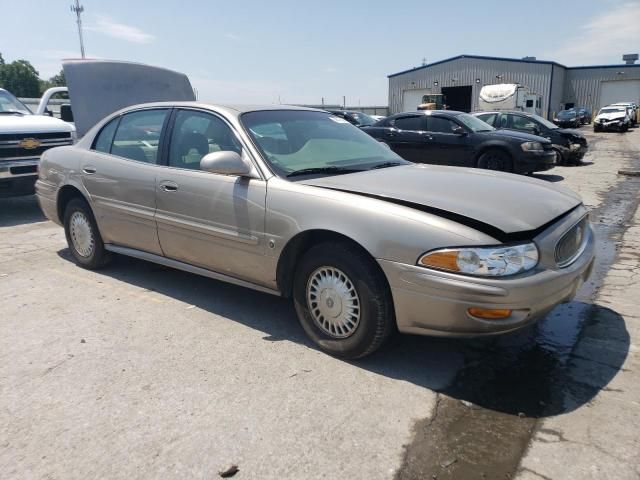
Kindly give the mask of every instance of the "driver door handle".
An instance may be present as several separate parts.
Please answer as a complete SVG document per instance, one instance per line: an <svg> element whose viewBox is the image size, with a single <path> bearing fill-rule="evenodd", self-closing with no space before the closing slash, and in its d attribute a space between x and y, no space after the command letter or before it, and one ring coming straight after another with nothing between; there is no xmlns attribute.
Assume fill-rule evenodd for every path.
<svg viewBox="0 0 640 480"><path fill-rule="evenodd" d="M83 172L88 175L91 175L96 173L96 168L92 166L86 166L83 168Z"/></svg>
<svg viewBox="0 0 640 480"><path fill-rule="evenodd" d="M174 192L178 190L178 184L172 181L163 181L161 182L160 183L160 187L163 191L168 192Z"/></svg>

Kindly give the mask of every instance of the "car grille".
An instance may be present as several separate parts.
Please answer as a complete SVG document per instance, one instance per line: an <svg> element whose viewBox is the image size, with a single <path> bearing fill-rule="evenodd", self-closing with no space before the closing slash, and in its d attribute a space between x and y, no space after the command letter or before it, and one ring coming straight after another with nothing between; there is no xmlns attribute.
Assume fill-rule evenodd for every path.
<svg viewBox="0 0 640 480"><path fill-rule="evenodd" d="M567 232L563 236L556 245L555 258L557 265L562 268L571 264L580 254L584 248L588 239L588 216L585 216Z"/></svg>
<svg viewBox="0 0 640 480"><path fill-rule="evenodd" d="M49 132L47 133L32 133L10 134L0 134L0 160L17 159L28 157L39 157L46 150L53 147L72 144L71 132ZM28 141L32 145L36 145L29 148L25 148L23 141Z"/></svg>

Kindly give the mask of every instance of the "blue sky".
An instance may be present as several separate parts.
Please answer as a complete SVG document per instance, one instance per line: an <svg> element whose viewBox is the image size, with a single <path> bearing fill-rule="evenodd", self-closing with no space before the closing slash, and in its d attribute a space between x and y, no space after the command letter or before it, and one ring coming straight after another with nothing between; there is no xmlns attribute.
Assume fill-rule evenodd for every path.
<svg viewBox="0 0 640 480"><path fill-rule="evenodd" d="M320 103L323 96L326 103L341 103L343 94L350 105L387 105L387 75L419 65L424 57L431 62L464 53L518 58L529 55L570 65L621 63L621 54L640 51L640 0L538 0L531 2L484 0L428 1L325 0L312 2L286 0L252 1L181 0L81 0L84 6L85 42L88 57L137 61L173 69L188 74L201 99L219 102L252 103ZM0 30L0 51L6 60L25 58L31 61L45 78L59 72L61 58L78 58L79 54L75 17L68 9L73 0L0 0L3 21Z"/></svg>

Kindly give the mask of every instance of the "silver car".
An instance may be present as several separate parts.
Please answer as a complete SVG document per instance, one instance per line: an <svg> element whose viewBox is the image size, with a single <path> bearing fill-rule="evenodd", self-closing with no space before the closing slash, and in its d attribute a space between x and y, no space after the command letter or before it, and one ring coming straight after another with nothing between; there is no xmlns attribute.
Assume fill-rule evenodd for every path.
<svg viewBox="0 0 640 480"><path fill-rule="evenodd" d="M508 332L531 324L558 304L570 300L591 271L594 259L594 237L585 208L576 194L535 179L503 173L462 168L411 164L345 120L319 110L283 106L235 107L192 102L164 102L132 106L113 113L89 130L76 145L51 149L43 155L36 188L40 206L48 218L64 227L71 254L80 266L91 269L105 267L114 253L128 255L292 299L299 319L307 334L320 349L343 358L359 358L374 352L393 332L453 336L473 336Z"/></svg>

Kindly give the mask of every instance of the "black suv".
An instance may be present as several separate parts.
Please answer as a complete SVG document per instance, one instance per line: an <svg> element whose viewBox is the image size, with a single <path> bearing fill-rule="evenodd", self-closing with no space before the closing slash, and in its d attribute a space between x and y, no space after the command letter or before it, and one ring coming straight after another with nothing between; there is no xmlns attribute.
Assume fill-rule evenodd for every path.
<svg viewBox="0 0 640 480"><path fill-rule="evenodd" d="M551 169L555 164L556 155L549 140L529 134L514 131L498 130L472 115L455 111L432 110L430 111L406 112L388 117L371 127L362 127L364 131L383 143L388 144L391 149L407 160L418 163L473 167L519 173L527 173Z"/></svg>
<svg viewBox="0 0 640 480"><path fill-rule="evenodd" d="M496 128L514 130L541 136L550 140L558 156L557 163L561 165L579 164L588 150L588 144L586 138L576 130L561 128L540 116L529 113L517 111L495 111L491 112L480 112L472 114Z"/></svg>

